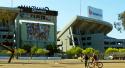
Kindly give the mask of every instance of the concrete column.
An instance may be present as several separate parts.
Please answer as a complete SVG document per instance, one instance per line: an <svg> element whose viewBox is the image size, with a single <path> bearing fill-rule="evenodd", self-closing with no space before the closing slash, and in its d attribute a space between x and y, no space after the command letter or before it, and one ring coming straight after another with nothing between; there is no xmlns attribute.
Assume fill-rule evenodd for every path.
<svg viewBox="0 0 125 68"><path fill-rule="evenodd" d="M70 27L71 35L70 35L74 48L75 46L74 39L72 31L72 27Z"/></svg>

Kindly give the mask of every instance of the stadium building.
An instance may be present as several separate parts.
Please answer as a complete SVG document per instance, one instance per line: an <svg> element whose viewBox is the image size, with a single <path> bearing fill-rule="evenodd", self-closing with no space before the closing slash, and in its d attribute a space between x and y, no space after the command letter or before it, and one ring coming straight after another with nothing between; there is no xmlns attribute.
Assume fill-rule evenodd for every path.
<svg viewBox="0 0 125 68"><path fill-rule="evenodd" d="M86 49L85 48L91 47L100 51L100 52L104 52L105 50L106 49L110 47L117 48L125 48L125 39L117 39L110 37L107 36L107 35L113 28L112 24L111 24L108 22L102 20L102 10L94 8L89 6L88 13L89 17L80 16L76 16L69 22L68 22L69 24L64 27L57 35L57 45L61 45L58 47L65 52L73 47L77 47L76 46Z"/></svg>
<svg viewBox="0 0 125 68"><path fill-rule="evenodd" d="M56 43L57 24L57 18L58 12L56 11L51 10L47 7L43 7L27 6L19 6L16 8L4 7L0 7L0 41L1 45L5 45L9 46L16 45L17 47L21 47L21 46L29 44L30 45L35 45L39 47L47 47L45 46L52 44L50 45L55 45Z"/></svg>
<svg viewBox="0 0 125 68"><path fill-rule="evenodd" d="M108 22L104 21L91 18L81 16L77 16L73 18L65 28L64 28L57 34L57 38L58 40L57 45L61 45L60 47L64 52L70 49L70 48L78 46L85 49L85 48L90 47L91 47L98 50L102 52L104 52L104 50L110 47L117 48L125 48L125 40L123 39L118 39L112 38L107 36L107 32L108 33L112 30L113 26Z"/></svg>

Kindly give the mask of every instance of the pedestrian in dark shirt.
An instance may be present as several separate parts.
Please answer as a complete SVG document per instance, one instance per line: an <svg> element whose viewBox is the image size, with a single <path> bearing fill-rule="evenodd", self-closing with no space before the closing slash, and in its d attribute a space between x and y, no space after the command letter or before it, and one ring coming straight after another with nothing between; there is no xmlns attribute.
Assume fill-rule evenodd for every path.
<svg viewBox="0 0 125 68"><path fill-rule="evenodd" d="M98 61L98 57L94 52L93 54L93 60L92 61L94 65L93 64L93 68L95 68L95 64L96 65Z"/></svg>
<svg viewBox="0 0 125 68"><path fill-rule="evenodd" d="M89 67L88 66L88 60L89 58L87 54L84 55L85 64L85 68Z"/></svg>

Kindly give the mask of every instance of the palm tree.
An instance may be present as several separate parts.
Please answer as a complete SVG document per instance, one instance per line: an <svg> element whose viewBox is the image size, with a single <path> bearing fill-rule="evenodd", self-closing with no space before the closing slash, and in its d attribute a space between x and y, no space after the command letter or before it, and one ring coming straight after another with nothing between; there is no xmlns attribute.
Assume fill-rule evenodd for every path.
<svg viewBox="0 0 125 68"><path fill-rule="evenodd" d="M41 48L38 48L35 53L39 55L44 55L48 53L49 51L46 50Z"/></svg>
<svg viewBox="0 0 125 68"><path fill-rule="evenodd" d="M119 14L118 18L119 16L119 20L122 20L122 24L124 28L125 31L125 10L123 13Z"/></svg>
<svg viewBox="0 0 125 68"><path fill-rule="evenodd" d="M23 54L26 53L26 50L19 48L18 48L16 53L18 53L21 58L22 53Z"/></svg>
<svg viewBox="0 0 125 68"><path fill-rule="evenodd" d="M37 50L38 49L37 46L33 46L31 47L30 56L32 60L32 55L35 54L35 53Z"/></svg>

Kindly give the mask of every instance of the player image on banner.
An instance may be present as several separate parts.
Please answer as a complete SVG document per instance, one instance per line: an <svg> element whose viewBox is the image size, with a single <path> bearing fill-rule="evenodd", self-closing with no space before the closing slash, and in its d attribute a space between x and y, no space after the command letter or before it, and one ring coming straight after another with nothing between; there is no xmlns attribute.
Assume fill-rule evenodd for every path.
<svg viewBox="0 0 125 68"><path fill-rule="evenodd" d="M49 35L49 31L50 27L51 26L47 25L36 23L26 23L27 31L27 39L30 40L48 40Z"/></svg>
<svg viewBox="0 0 125 68"><path fill-rule="evenodd" d="M48 40L49 32L49 26L47 25L41 25L40 27L40 31L39 35L40 39L47 40Z"/></svg>

